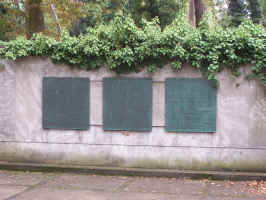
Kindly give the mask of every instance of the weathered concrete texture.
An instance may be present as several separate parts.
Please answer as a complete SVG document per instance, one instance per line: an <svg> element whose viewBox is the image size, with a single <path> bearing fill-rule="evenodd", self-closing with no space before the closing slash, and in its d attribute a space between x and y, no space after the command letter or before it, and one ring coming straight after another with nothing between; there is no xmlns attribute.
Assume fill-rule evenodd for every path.
<svg viewBox="0 0 266 200"><path fill-rule="evenodd" d="M165 79L173 77L183 77L190 78L201 77L200 71L188 66L179 72L173 71L168 65L154 74L150 74L144 70L139 73L121 75L125 77L153 77L153 127L152 132L103 131L102 124L102 78L107 77L116 77L115 73L103 68L93 71L84 71L76 69L72 69L65 65L54 65L49 58L33 58L29 57L15 62L0 62L5 65L5 69L0 71L0 93L5 95L0 95L0 114L1 118L0 125L0 141L11 141L20 143L0 143L0 160L10 160L28 162L100 165L135 167L197 169L266 170L266 91L257 80L246 81L245 77L249 72L249 66L241 69L242 76L235 80L231 77L230 72L226 70L218 74L220 85L217 95L217 132L212 134L208 133L166 133L165 128ZM86 131L76 131L42 130L42 79L47 76L60 77L88 77L91 81L91 104L90 129Z"/></svg>
<svg viewBox="0 0 266 200"><path fill-rule="evenodd" d="M254 88L254 95L255 99L254 103L251 107L250 118L250 123L254 124L250 126L249 132L249 136L248 140L250 146L266 146L266 99L266 92L262 93L263 89L265 92L265 89L262 86Z"/></svg>
<svg viewBox="0 0 266 200"><path fill-rule="evenodd" d="M0 171L0 185L9 185L26 186L32 186L40 183L44 178L44 176L40 176L42 175L37 173L33 175L30 173L16 173L20 175L19 176L15 176L14 173L8 173L5 171Z"/></svg>
<svg viewBox="0 0 266 200"><path fill-rule="evenodd" d="M0 200L6 200L8 198L12 197L26 189L26 187L20 186L0 186Z"/></svg>
<svg viewBox="0 0 266 200"><path fill-rule="evenodd" d="M43 141L43 132L41 131L42 127L42 115L41 111L42 105L42 85L43 69L49 64L41 59L37 62L25 62L22 60L17 61L15 66L16 74L16 98L17 96L16 103L16 141Z"/></svg>
<svg viewBox="0 0 266 200"><path fill-rule="evenodd" d="M2 60L0 60L0 66L1 64L0 71L0 140L13 140L15 135L15 105L16 95L15 84L16 82L15 77L16 75L14 71L14 67L13 67L6 62Z"/></svg>
<svg viewBox="0 0 266 200"><path fill-rule="evenodd" d="M28 143L3 143L0 147L1 160L34 163L39 163L73 165L115 166L139 168L138 167L148 168L169 169L216 170L223 170L258 171L265 172L266 160L266 149L251 149L207 148L177 147L136 146L106 145L64 144Z"/></svg>
<svg viewBox="0 0 266 200"><path fill-rule="evenodd" d="M251 147L266 146L266 114L265 110L266 106L266 91L264 87L255 80L247 81L246 76L250 73L250 69L247 65L247 67L241 69L242 76L235 80L231 78L229 73L225 71L221 72L218 76L221 83L220 88L218 94L218 109L217 113L218 125L218 132L220 132L219 143L222 146L246 146Z"/></svg>

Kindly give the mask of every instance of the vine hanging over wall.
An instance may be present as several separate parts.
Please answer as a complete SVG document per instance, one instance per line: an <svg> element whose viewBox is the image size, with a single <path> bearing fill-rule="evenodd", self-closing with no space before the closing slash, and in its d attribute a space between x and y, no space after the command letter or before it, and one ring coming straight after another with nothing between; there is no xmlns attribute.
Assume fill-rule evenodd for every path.
<svg viewBox="0 0 266 200"><path fill-rule="evenodd" d="M170 25L162 31L155 18L152 22L144 21L142 23L141 28L136 26L130 17L117 16L109 25L102 25L98 27L90 29L87 34L77 37L72 37L65 33L62 36L60 41L41 35L35 35L31 41L21 37L7 43L0 43L0 57L15 60L18 58L29 56L48 56L55 62L62 62L83 69L89 70L98 68L103 65L118 73L136 72L146 65L148 72L154 72L165 64L170 62L173 69L178 70L182 68L184 63L188 63L199 70L210 80L215 79L215 75L225 68L229 68L234 76L239 76L238 70L241 65L246 64L252 64L252 73L249 77L258 77L266 88L266 32L263 26L253 24L251 21L245 21L237 28L205 27L204 22L198 30L193 27L183 19L178 18Z"/></svg>

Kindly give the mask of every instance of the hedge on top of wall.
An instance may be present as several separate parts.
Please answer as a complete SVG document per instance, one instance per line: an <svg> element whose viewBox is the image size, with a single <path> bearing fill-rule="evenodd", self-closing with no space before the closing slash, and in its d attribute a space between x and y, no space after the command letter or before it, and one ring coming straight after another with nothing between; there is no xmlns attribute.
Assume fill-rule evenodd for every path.
<svg viewBox="0 0 266 200"><path fill-rule="evenodd" d="M215 75L225 68L229 68L232 72L233 76L239 76L238 68L244 64L251 64L252 72L248 78L258 77L266 88L266 31L263 26L254 24L250 21L244 21L241 25L236 28L206 27L204 25L197 29L193 27L185 20L178 18L170 25L162 31L156 19L151 22L143 21L141 28L136 26L130 17L117 16L109 25L103 25L89 30L87 34L76 37L72 37L65 33L62 36L60 41L38 34L30 40L20 37L15 40L5 43L0 43L0 57L7 59L15 60L18 58L29 56L48 56L55 62L60 62L83 69L89 70L98 68L103 65L118 73L136 72L145 66L149 72L154 72L167 63L171 63L173 70L180 70L184 63L188 63L197 68L210 80L215 80Z"/></svg>

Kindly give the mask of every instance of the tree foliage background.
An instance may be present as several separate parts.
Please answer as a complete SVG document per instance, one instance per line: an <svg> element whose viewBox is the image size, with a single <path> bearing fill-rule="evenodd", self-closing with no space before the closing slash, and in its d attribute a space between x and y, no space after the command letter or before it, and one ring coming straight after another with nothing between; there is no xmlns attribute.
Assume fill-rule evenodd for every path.
<svg viewBox="0 0 266 200"><path fill-rule="evenodd" d="M4 40L11 39L15 39L17 36L22 35L26 36L28 30L29 33L33 29L39 26L43 26L43 33L56 38L60 37L57 31L57 26L52 11L50 7L52 5L55 7L57 16L60 24L63 28L68 29L72 26L72 24L85 14L84 10L82 8L82 2L74 0L16 0L3 0L0 4L1 11L0 12L0 39ZM43 15L43 24L40 24L40 16ZM33 8L31 13L29 13L29 8L27 11L27 4L30 9ZM27 24L27 16L30 21L30 24ZM37 8L37 12L33 11Z"/></svg>
<svg viewBox="0 0 266 200"><path fill-rule="evenodd" d="M210 23L223 26L238 26L244 19L248 18L252 19L254 23L264 23L266 26L266 0L59 0L1 0L0 5L0 40L11 40L21 35L31 37L34 32L43 32L43 34L59 39L61 32L57 31L59 27L68 31L73 35L77 36L82 33L86 33L90 29L100 25L110 23L116 15L130 15L138 27L141 27L143 18L149 21L158 17L160 27L163 29L174 21L175 18L181 13L188 15L195 25L199 25L199 20L204 16L208 16ZM53 6L54 10L50 8Z"/></svg>

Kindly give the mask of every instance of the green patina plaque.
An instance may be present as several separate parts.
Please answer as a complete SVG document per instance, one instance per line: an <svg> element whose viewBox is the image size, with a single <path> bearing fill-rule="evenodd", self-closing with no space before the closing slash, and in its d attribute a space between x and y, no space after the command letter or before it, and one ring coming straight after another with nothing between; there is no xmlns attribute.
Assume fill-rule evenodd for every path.
<svg viewBox="0 0 266 200"><path fill-rule="evenodd" d="M152 79L148 78L104 78L103 87L103 114L104 130L114 130L137 131L152 131Z"/></svg>
<svg viewBox="0 0 266 200"><path fill-rule="evenodd" d="M206 80L198 78L169 78L166 82L166 130L169 132L216 132L216 89L213 85L211 81Z"/></svg>
<svg viewBox="0 0 266 200"><path fill-rule="evenodd" d="M62 78L48 77L43 79L43 128L46 129L83 130L89 129L90 111L90 83L89 79L85 78Z"/></svg>

